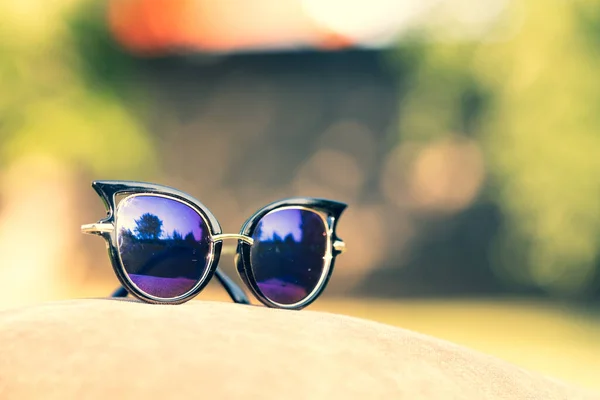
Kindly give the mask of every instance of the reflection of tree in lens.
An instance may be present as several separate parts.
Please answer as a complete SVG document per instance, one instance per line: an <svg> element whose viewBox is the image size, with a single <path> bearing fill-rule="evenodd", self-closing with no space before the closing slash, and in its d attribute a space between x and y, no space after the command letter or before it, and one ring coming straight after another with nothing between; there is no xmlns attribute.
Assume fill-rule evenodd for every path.
<svg viewBox="0 0 600 400"><path fill-rule="evenodd" d="M129 229L125 228L121 228L120 232L119 241L119 246L123 249L127 249L131 246L135 244L136 240L135 234Z"/></svg>
<svg viewBox="0 0 600 400"><path fill-rule="evenodd" d="M325 236L326 234L323 228L323 224L320 218L315 214L311 212L300 212L300 217L301 221L300 225L301 239L300 243L307 248L312 248L312 245L314 245L316 238Z"/></svg>
<svg viewBox="0 0 600 400"><path fill-rule="evenodd" d="M176 230L174 230L172 236L173 241L177 242L182 241L183 241L183 237L181 233L180 233Z"/></svg>
<svg viewBox="0 0 600 400"><path fill-rule="evenodd" d="M253 233L253 237L260 239L262 238L262 222L263 221L259 222L255 229L255 230Z"/></svg>
<svg viewBox="0 0 600 400"><path fill-rule="evenodd" d="M122 228L121 231L121 235L125 240L125 238L130 240L134 238L134 235L132 231L131 233L131 230L126 228Z"/></svg>
<svg viewBox="0 0 600 400"><path fill-rule="evenodd" d="M184 240L187 242L196 242L196 240L192 231L191 231L185 236Z"/></svg>
<svg viewBox="0 0 600 400"><path fill-rule="evenodd" d="M161 236L162 232L163 221L155 215L150 213L144 213L139 219L135 220L136 224L135 232L138 239L143 240L150 240L157 239Z"/></svg>
<svg viewBox="0 0 600 400"><path fill-rule="evenodd" d="M326 229L320 217L315 212L294 209L290 210L275 211L282 217L287 217L287 224L273 224L272 216L267 216L260 221L252 235L255 241L251 249L251 260L254 276L263 294L272 300L284 303L291 304L301 300L313 290L321 277L324 265L323 257L326 250ZM294 235L299 229L300 235ZM269 235L262 235L266 231ZM296 222L298 216L300 221Z"/></svg>

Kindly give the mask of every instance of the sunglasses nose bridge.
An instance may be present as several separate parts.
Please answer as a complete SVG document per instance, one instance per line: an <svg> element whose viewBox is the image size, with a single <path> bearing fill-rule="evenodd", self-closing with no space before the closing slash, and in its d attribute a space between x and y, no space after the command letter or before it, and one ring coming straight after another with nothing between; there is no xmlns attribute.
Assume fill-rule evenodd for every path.
<svg viewBox="0 0 600 400"><path fill-rule="evenodd" d="M245 242L250 245L254 244L253 243L253 239L251 237L239 234L221 234L213 236L213 242L222 241L228 239L232 239ZM237 245L231 245L229 246L223 246L221 252L222 255L237 255Z"/></svg>
<svg viewBox="0 0 600 400"><path fill-rule="evenodd" d="M239 234L217 234L219 235L214 235L212 238L214 242L230 239L241 241L242 241L250 245L254 244L253 243L253 238L251 237Z"/></svg>

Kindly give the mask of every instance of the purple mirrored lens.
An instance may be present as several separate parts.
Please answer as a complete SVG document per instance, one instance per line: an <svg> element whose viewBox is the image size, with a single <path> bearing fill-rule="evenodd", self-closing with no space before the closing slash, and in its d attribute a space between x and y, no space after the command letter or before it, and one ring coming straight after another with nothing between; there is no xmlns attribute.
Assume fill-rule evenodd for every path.
<svg viewBox="0 0 600 400"><path fill-rule="evenodd" d="M323 219L315 212L302 209L284 209L272 211L261 219L252 235L254 242L251 248L251 267L259 288L263 295L272 301L282 304L292 304L300 302L309 295L316 287L324 271L325 262L324 258L327 247L327 232Z"/></svg>
<svg viewBox="0 0 600 400"><path fill-rule="evenodd" d="M203 218L192 208L176 200L150 195L139 195L124 199L119 205L116 218L118 248L125 271L132 282L143 292L159 298L173 298L189 292L204 275L208 267L211 251L210 232Z"/></svg>

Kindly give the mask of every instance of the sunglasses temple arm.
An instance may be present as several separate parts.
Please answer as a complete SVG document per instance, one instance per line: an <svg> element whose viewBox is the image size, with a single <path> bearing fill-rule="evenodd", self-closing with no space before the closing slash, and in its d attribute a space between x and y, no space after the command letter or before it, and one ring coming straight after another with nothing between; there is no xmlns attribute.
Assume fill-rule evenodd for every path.
<svg viewBox="0 0 600 400"><path fill-rule="evenodd" d="M228 276L217 267L215 274L218 280L225 289L234 302L240 304L251 304L247 296L243 290ZM128 292L125 288L121 286L112 293L110 297L121 298L128 296Z"/></svg>
<svg viewBox="0 0 600 400"><path fill-rule="evenodd" d="M243 290L226 274L218 267L215 272L215 275L221 284L235 303L249 305L250 303L249 299Z"/></svg>
<svg viewBox="0 0 600 400"><path fill-rule="evenodd" d="M128 295L128 291L122 286L119 287L119 288L114 291L111 295L111 297L121 298L129 296Z"/></svg>

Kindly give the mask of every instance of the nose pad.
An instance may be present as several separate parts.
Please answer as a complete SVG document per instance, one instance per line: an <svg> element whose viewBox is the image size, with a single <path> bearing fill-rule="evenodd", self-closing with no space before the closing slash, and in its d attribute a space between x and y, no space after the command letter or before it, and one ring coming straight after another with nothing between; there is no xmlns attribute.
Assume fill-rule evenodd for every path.
<svg viewBox="0 0 600 400"><path fill-rule="evenodd" d="M234 255L234 265L237 267L239 259L240 254L238 253L240 252L236 252Z"/></svg>

